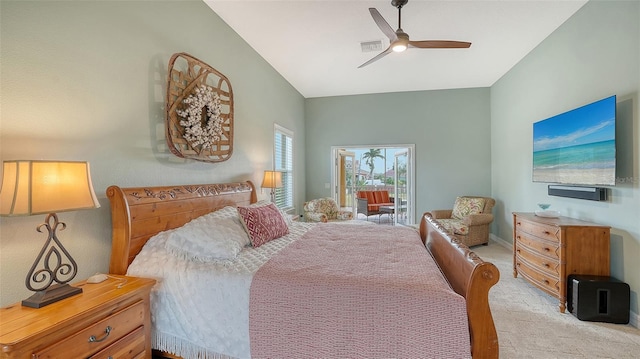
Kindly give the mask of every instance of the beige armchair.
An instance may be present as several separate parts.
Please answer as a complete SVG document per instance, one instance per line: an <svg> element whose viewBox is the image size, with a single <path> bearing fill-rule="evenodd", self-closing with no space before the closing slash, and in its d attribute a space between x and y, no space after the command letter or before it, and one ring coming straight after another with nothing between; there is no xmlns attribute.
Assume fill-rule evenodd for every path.
<svg viewBox="0 0 640 359"><path fill-rule="evenodd" d="M425 214L430 216L443 226L447 231L451 233L467 246L484 245L488 244L489 238L489 227L493 220L492 208L495 204L495 200L488 197L480 197L463 196L457 197L453 209L441 210L433 210Z"/></svg>
<svg viewBox="0 0 640 359"><path fill-rule="evenodd" d="M335 200L331 198L327 197L325 198L315 199L304 203L304 208L303 206L305 220L309 222L324 222L344 220L349 220L353 219L353 213L350 211L344 211L340 210Z"/></svg>

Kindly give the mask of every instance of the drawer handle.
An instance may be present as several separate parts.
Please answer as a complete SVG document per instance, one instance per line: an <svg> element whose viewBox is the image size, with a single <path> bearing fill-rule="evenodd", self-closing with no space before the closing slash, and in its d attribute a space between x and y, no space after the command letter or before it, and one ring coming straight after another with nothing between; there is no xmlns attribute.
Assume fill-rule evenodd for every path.
<svg viewBox="0 0 640 359"><path fill-rule="evenodd" d="M544 231L543 234L548 235L552 234L548 231Z"/></svg>
<svg viewBox="0 0 640 359"><path fill-rule="evenodd" d="M547 263L543 263L544 267L548 268L551 266Z"/></svg>
<svg viewBox="0 0 640 359"><path fill-rule="evenodd" d="M550 248L546 247L544 247L543 250L547 252L551 251L550 250Z"/></svg>
<svg viewBox="0 0 640 359"><path fill-rule="evenodd" d="M112 327L111 326L107 326L104 332L105 332L105 336L100 339L96 338L96 336L95 335L91 335L89 338L88 342L92 343L93 342L101 342L107 339L109 336L112 329Z"/></svg>
<svg viewBox="0 0 640 359"><path fill-rule="evenodd" d="M551 284L550 283L549 281L545 279L543 282L547 285Z"/></svg>

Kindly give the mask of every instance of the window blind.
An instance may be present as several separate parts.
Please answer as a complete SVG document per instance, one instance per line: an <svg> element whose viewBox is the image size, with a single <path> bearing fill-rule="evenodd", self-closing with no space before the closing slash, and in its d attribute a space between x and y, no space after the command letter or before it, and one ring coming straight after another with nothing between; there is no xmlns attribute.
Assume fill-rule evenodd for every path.
<svg viewBox="0 0 640 359"><path fill-rule="evenodd" d="M293 137L294 139L293 132L279 125L275 125L274 152L274 170L282 173L282 180L283 186L275 191L275 203L277 207L287 210L293 208Z"/></svg>

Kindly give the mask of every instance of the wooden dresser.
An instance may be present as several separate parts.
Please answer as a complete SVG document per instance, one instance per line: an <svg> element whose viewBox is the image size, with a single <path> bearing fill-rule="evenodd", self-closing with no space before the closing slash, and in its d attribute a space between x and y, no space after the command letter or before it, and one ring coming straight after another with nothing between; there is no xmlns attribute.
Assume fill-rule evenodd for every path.
<svg viewBox="0 0 640 359"><path fill-rule="evenodd" d="M78 283L73 285L83 288L83 293L60 301L38 309L21 306L20 303L0 309L0 358L146 358L151 358L149 295L155 280L120 276L114 276L101 283L96 284Z"/></svg>
<svg viewBox="0 0 640 359"><path fill-rule="evenodd" d="M610 276L610 227L566 217L552 218L539 217L532 213L513 213L513 274L515 278L519 274L534 285L546 292L558 298L560 312L565 312L567 296L567 277L572 274Z"/></svg>

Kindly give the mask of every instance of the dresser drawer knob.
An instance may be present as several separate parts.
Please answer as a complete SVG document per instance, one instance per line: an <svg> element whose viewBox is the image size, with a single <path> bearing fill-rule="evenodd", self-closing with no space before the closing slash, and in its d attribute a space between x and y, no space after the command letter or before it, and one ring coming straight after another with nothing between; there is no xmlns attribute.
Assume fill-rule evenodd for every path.
<svg viewBox="0 0 640 359"><path fill-rule="evenodd" d="M112 329L112 327L111 326L107 326L104 332L106 334L100 339L96 338L96 336L92 335L89 338L88 342L92 343L93 342L101 342L107 339L109 336Z"/></svg>
<svg viewBox="0 0 640 359"><path fill-rule="evenodd" d="M543 250L547 252L551 251L550 250L550 248L546 247L544 247Z"/></svg>

